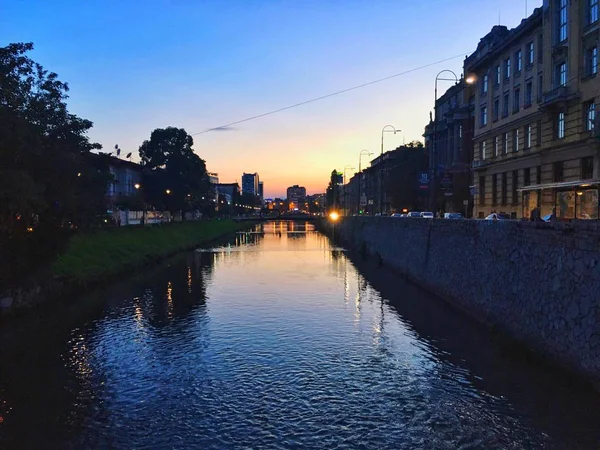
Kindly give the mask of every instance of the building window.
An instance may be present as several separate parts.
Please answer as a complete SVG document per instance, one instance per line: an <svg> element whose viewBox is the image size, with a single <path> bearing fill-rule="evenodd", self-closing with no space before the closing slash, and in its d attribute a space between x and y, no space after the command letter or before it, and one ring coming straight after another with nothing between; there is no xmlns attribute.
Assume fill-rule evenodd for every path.
<svg viewBox="0 0 600 450"><path fill-rule="evenodd" d="M487 106L482 106L480 112L480 123L482 127L487 125Z"/></svg>
<svg viewBox="0 0 600 450"><path fill-rule="evenodd" d="M595 127L595 115L596 113L595 108L595 104L594 100L591 101L586 103L585 110L586 116L585 120L586 126L586 131L593 131Z"/></svg>
<svg viewBox="0 0 600 450"><path fill-rule="evenodd" d="M515 54L515 68L514 66L515 74L516 74L522 70L522 51L519 49Z"/></svg>
<svg viewBox="0 0 600 450"><path fill-rule="evenodd" d="M529 124L525 126L525 148L527 149L531 148L531 140L532 128L531 124Z"/></svg>
<svg viewBox="0 0 600 450"><path fill-rule="evenodd" d="M566 40L568 32L567 31L567 26L568 22L567 17L567 13L568 9L567 4L567 0L558 0L558 32L557 34L558 38L558 42L562 42Z"/></svg>
<svg viewBox="0 0 600 450"><path fill-rule="evenodd" d="M531 181L531 173L530 168L525 168L524 171L524 178L523 185L525 186L529 186Z"/></svg>
<svg viewBox="0 0 600 450"><path fill-rule="evenodd" d="M538 85L537 98L538 102L541 102L542 101L543 93L543 76L541 75L539 75L538 80Z"/></svg>
<svg viewBox="0 0 600 450"><path fill-rule="evenodd" d="M518 152L519 150L519 132L518 128L514 130L513 131L513 150L514 152Z"/></svg>
<svg viewBox="0 0 600 450"><path fill-rule="evenodd" d="M481 160L485 160L486 158L486 143L487 142L484 141L480 142L480 158Z"/></svg>
<svg viewBox="0 0 600 450"><path fill-rule="evenodd" d="M494 157L495 157L499 156L500 142L500 136L495 136L494 143Z"/></svg>
<svg viewBox="0 0 600 450"><path fill-rule="evenodd" d="M538 120L536 124L536 143L539 147L541 145L542 139L542 133L541 120Z"/></svg>
<svg viewBox="0 0 600 450"><path fill-rule="evenodd" d="M528 65L532 65L534 61L534 45L533 41L527 44L527 63Z"/></svg>
<svg viewBox="0 0 600 450"><path fill-rule="evenodd" d="M501 196L501 203L503 206L507 205L507 172L503 172L505 173L502 173L502 177Z"/></svg>
<svg viewBox="0 0 600 450"><path fill-rule="evenodd" d="M463 134L463 129L462 124L459 124L459 138L461 138L462 140Z"/></svg>
<svg viewBox="0 0 600 450"><path fill-rule="evenodd" d="M586 58L585 62L586 76L590 76L594 75L598 73L598 47L594 45L594 47L586 49Z"/></svg>
<svg viewBox="0 0 600 450"><path fill-rule="evenodd" d="M504 62L504 77L505 81L509 80L510 79L511 69L511 62L510 58L506 58Z"/></svg>
<svg viewBox="0 0 600 450"><path fill-rule="evenodd" d="M495 85L499 85L501 80L501 70L500 65L497 65L495 68Z"/></svg>
<svg viewBox="0 0 600 450"><path fill-rule="evenodd" d="M509 133L504 133L503 153L506 154L508 153L509 139Z"/></svg>
<svg viewBox="0 0 600 450"><path fill-rule="evenodd" d="M591 24L599 20L600 1L598 0L588 0L589 1L588 14L588 23Z"/></svg>
<svg viewBox="0 0 600 450"><path fill-rule="evenodd" d="M513 103L513 113L517 113L519 111L520 107L520 88L515 88L514 90Z"/></svg>
<svg viewBox="0 0 600 450"><path fill-rule="evenodd" d="M553 181L556 182L562 182L564 178L564 164L562 161L558 161L553 163Z"/></svg>
<svg viewBox="0 0 600 450"><path fill-rule="evenodd" d="M507 117L508 116L509 108L509 94L510 93L506 92L503 97L503 118Z"/></svg>
<svg viewBox="0 0 600 450"><path fill-rule="evenodd" d="M498 120L499 116L499 98L495 98L493 104L493 119L494 121Z"/></svg>
<svg viewBox="0 0 600 450"><path fill-rule="evenodd" d="M485 205L485 176L480 176L479 179L479 204L481 205Z"/></svg>
<svg viewBox="0 0 600 450"><path fill-rule="evenodd" d="M563 62L556 65L556 87L561 86L565 86L567 82L567 66L566 62Z"/></svg>
<svg viewBox="0 0 600 450"><path fill-rule="evenodd" d="M581 159L581 177L583 180L592 179L593 175L594 158L595 157L591 156L590 157L586 157Z"/></svg>
<svg viewBox="0 0 600 450"><path fill-rule="evenodd" d="M493 174L495 175L492 175L492 205L496 205L497 203L497 174Z"/></svg>
<svg viewBox="0 0 600 450"><path fill-rule="evenodd" d="M531 106L532 102L532 83L530 80L526 85L524 104L525 107Z"/></svg>
<svg viewBox="0 0 600 450"><path fill-rule="evenodd" d="M514 205L518 204L518 170L513 170L512 174L512 178L511 182L512 186L512 204Z"/></svg>
<svg viewBox="0 0 600 450"><path fill-rule="evenodd" d="M488 92L488 75L487 73L483 75L481 85L481 93L484 94Z"/></svg>
<svg viewBox="0 0 600 450"><path fill-rule="evenodd" d="M557 136L560 140L561 139L565 137L565 114L562 110L558 113L557 120Z"/></svg>
<svg viewBox="0 0 600 450"><path fill-rule="evenodd" d="M536 184L540 185L541 183L541 166L537 166L536 169Z"/></svg>

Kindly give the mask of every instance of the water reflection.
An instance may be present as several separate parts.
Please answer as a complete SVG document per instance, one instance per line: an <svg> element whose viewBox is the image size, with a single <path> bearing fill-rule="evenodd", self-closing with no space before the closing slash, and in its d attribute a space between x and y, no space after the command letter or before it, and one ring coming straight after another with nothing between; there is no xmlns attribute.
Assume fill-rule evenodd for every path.
<svg viewBox="0 0 600 450"><path fill-rule="evenodd" d="M532 363L489 338L488 332L409 283L373 263L358 260L332 245L309 224L276 222L262 224L250 233L238 233L222 245L191 252L59 310L47 309L44 313L0 329L0 418L0 448L172 448L598 448L598 396L548 369Z"/></svg>

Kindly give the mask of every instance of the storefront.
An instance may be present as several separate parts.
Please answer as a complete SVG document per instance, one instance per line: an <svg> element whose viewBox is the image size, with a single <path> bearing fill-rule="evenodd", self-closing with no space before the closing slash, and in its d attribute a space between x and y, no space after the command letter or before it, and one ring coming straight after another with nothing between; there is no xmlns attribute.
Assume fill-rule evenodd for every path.
<svg viewBox="0 0 600 450"><path fill-rule="evenodd" d="M525 186L519 189L522 195L522 218L529 218L532 210L536 207L542 207L542 211L554 208L557 219L561 220L584 219L582 220L599 219L599 194L600 180L577 181L556 183L549 183L537 185ZM544 200L548 198L552 199L550 204L543 205Z"/></svg>

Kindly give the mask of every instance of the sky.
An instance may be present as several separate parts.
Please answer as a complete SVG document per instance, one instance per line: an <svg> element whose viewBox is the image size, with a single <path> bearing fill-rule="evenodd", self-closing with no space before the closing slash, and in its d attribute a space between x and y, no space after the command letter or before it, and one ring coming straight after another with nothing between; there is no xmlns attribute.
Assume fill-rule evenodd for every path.
<svg viewBox="0 0 600 450"><path fill-rule="evenodd" d="M178 126L193 134L392 75L409 72L386 81L216 131L194 135L194 151L206 161L208 170L219 174L220 182L241 182L242 172L258 172L268 198L284 196L287 187L296 184L304 185L309 193L324 192L333 168L350 174L358 171L360 151L366 149L374 153L373 158L362 157L362 169L381 151L381 127L390 124L402 132L385 134L385 150L413 140L420 140L434 102L434 79L441 69L451 69L460 76L463 60L496 23L514 27L543 0L143 0L76 0L0 0L0 47L12 42L34 42L35 49L30 56L70 85L69 111L95 123L88 136L108 150L118 144L124 154L132 152L136 161L138 148L156 127ZM441 81L437 90L442 93L450 83Z"/></svg>

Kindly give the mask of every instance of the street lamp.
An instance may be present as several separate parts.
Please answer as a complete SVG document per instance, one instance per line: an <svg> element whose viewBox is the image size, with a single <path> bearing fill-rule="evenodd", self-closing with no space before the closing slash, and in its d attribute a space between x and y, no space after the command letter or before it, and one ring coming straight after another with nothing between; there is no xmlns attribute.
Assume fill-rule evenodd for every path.
<svg viewBox="0 0 600 450"><path fill-rule="evenodd" d="M355 168L350 165L346 165L344 168L344 178L343 182L344 188L344 215L348 214L347 213L347 199L346 172L348 170L355 170Z"/></svg>
<svg viewBox="0 0 600 450"><path fill-rule="evenodd" d="M383 191L383 164L384 142L384 132L392 132L396 134L402 130L397 129L391 125L387 125L382 128L381 135L381 148L380 159L379 164L381 165L380 174L380 199L379 212L383 214L383 196L384 198Z"/></svg>
<svg viewBox="0 0 600 450"><path fill-rule="evenodd" d="M362 183L362 168L361 163L363 154L364 155L371 156L374 154L365 149L362 149L359 155L359 169L358 190L357 211L359 215L360 213L360 202Z"/></svg>
<svg viewBox="0 0 600 450"><path fill-rule="evenodd" d="M140 189L141 185L139 183L135 183L134 186L135 189L138 190Z"/></svg>
<svg viewBox="0 0 600 450"><path fill-rule="evenodd" d="M168 196L169 195L171 194L171 190L170 189L166 189L165 192Z"/></svg>

